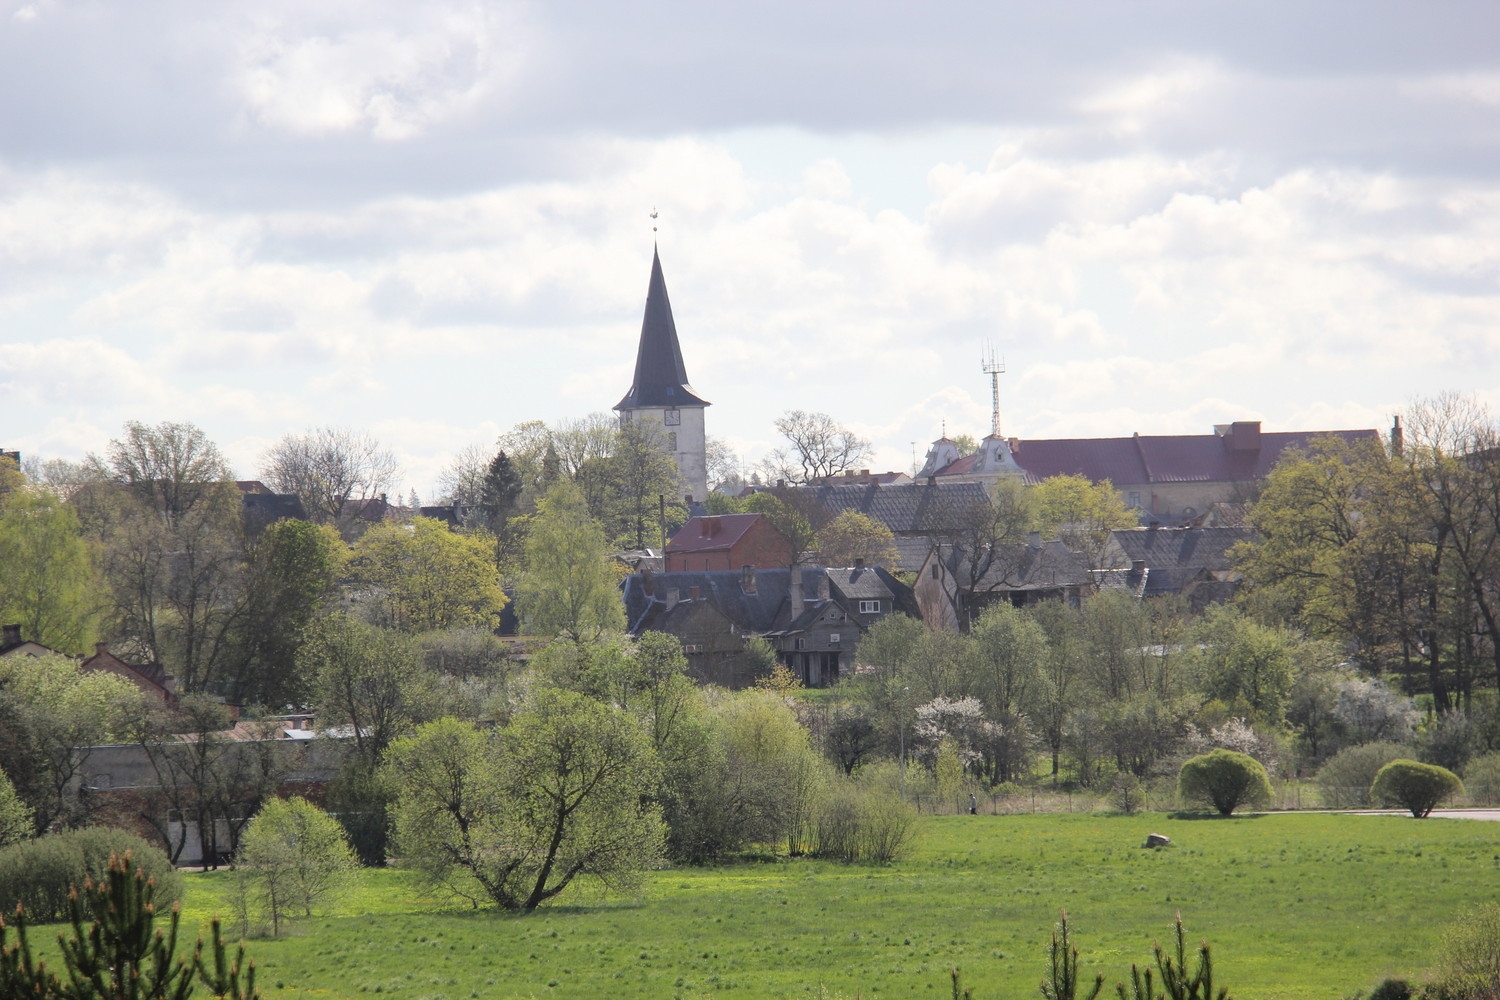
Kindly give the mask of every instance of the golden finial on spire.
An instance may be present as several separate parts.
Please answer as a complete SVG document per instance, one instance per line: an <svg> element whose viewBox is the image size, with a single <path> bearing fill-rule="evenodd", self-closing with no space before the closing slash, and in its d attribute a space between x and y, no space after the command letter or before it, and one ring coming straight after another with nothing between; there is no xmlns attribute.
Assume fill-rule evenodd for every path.
<svg viewBox="0 0 1500 1000"><path fill-rule="evenodd" d="M649 217L653 221L652 230L654 234L658 231L658 227L656 221L658 218L658 211L654 205Z"/></svg>

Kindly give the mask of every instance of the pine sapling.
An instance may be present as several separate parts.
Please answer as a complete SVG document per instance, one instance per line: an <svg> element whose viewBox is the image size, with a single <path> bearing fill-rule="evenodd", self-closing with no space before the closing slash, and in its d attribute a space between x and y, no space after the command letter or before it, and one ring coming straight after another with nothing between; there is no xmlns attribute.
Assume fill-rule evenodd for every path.
<svg viewBox="0 0 1500 1000"><path fill-rule="evenodd" d="M1066 911L1061 911L1061 920L1052 935L1050 953L1050 966L1048 978L1041 983L1040 989L1045 1000L1078 1000L1078 949L1071 943ZM1098 974L1089 993L1083 1000L1095 1000L1103 986L1104 978L1102 974Z"/></svg>

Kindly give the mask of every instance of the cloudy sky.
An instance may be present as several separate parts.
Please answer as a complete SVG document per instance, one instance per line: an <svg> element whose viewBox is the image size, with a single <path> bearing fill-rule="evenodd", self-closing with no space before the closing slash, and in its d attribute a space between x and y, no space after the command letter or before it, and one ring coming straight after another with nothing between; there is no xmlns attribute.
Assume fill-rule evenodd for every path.
<svg viewBox="0 0 1500 1000"><path fill-rule="evenodd" d="M652 251L651 207L690 378L709 400L708 427L753 462L773 443L772 419L789 408L827 411L875 441L878 467L904 469L939 431L985 433L990 419L984 344L1004 355L1003 431L1025 438L1207 432L1215 422L1258 418L1273 430L1382 427L1413 398L1454 390L1500 405L1500 4L1485 2L912 2L604 3L0 0L0 447L68 459L102 448L126 420L193 420L250 476L265 448L285 433L331 423L369 430L396 450L424 499L452 454L530 418L552 421L608 409L628 387Z"/></svg>

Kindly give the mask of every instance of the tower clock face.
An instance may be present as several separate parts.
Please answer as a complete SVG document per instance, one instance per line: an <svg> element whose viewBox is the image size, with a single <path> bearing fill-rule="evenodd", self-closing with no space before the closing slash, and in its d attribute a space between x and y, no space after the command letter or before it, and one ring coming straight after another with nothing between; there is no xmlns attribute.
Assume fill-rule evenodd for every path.
<svg viewBox="0 0 1500 1000"><path fill-rule="evenodd" d="M664 426L675 426L680 425L680 410L674 407L664 411Z"/></svg>

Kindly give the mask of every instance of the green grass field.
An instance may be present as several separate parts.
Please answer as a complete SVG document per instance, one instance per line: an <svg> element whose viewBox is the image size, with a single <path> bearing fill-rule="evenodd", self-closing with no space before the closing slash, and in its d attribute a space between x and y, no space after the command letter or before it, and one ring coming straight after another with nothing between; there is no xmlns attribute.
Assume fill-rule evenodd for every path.
<svg viewBox="0 0 1500 1000"><path fill-rule="evenodd" d="M1060 907L1070 912L1086 972L1103 971L1109 984L1149 957L1152 937L1167 937L1174 913L1180 909L1190 933L1213 943L1218 980L1240 998L1336 998L1371 986L1385 975L1414 975L1429 966L1443 925L1467 905L1496 898L1500 883L1500 823L1373 816L1275 814L1228 820L1106 815L964 816L927 819L912 859L882 870L803 861L657 872L643 898L631 901L578 899L528 917L439 909L416 894L402 871L365 872L359 891L334 912L296 923L290 937L249 943L266 997L368 998L372 994L453 1000L467 997L682 998L726 991L743 998L816 996L822 991L867 997L947 997L949 967L957 965L980 999L1036 997L1049 933ZM225 875L190 876L184 914L187 927L224 905ZM1151 830L1172 836L1172 847L1150 852L1139 846Z"/></svg>

